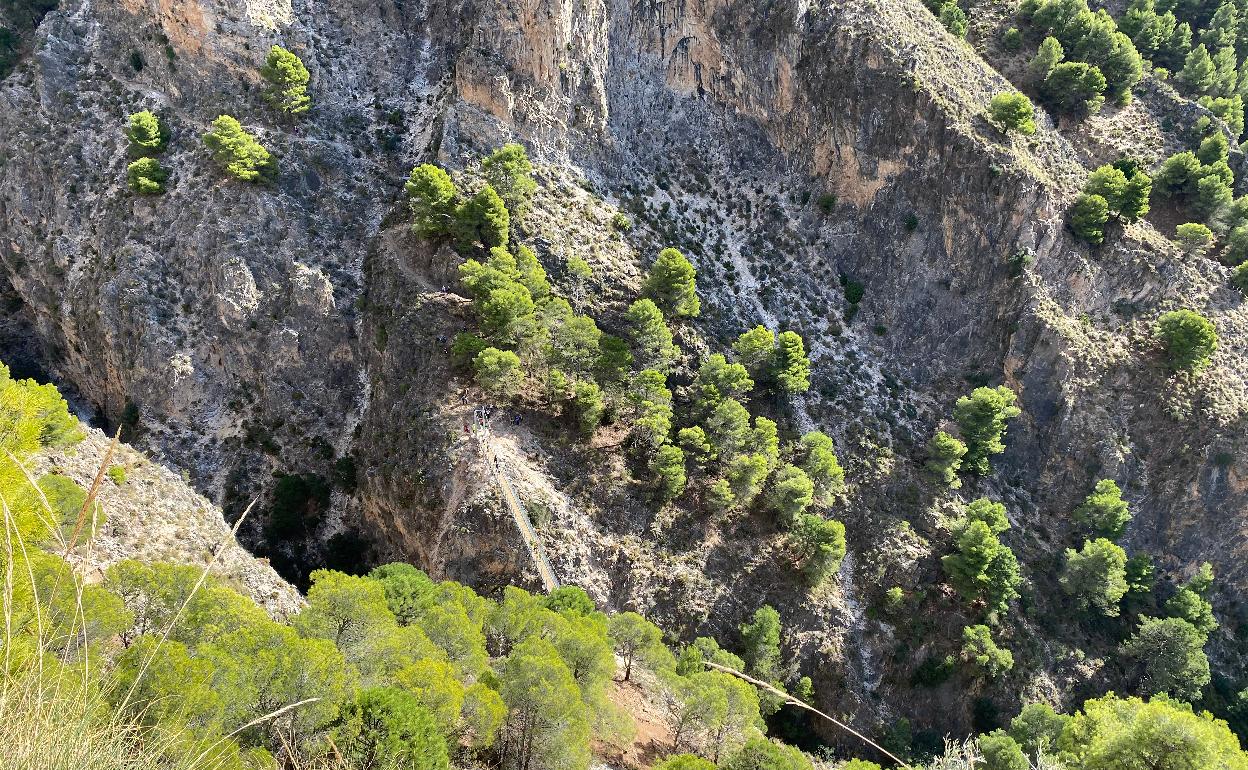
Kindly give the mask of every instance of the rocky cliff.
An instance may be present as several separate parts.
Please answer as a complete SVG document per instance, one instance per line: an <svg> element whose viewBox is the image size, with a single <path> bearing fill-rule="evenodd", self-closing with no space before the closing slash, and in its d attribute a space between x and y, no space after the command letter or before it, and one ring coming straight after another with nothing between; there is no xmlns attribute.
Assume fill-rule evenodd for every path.
<svg viewBox="0 0 1248 770"><path fill-rule="evenodd" d="M1092 253L1063 231L1064 212L1090 161L1114 153L1115 108L1072 131L1045 121L1034 138L1004 137L982 118L988 99L1009 84L970 44L950 36L917 0L751 0L308 3L277 0L66 0L40 24L33 52L0 86L0 130L10 139L0 157L0 349L69 385L104 425L125 424L136 440L236 516L253 494L271 495L275 475L313 474L329 484L310 500L318 543L370 541L374 558L406 557L434 572L488 586L525 573L522 549L463 430L477 401L450 372L445 341L469 322L452 255L411 236L400 194L407 170L426 159L459 169L502 140L521 140L539 163L540 191L522 232L558 283L567 256L583 256L596 270L596 309L616 315L658 247L676 244L697 264L705 314L681 336L690 353L760 322L802 331L816 366L810 396L774 406L792 427L819 426L835 437L851 486L842 508L852 552L834 586L807 597L777 563L778 539L759 526L658 518L607 443L573 447L559 430L527 421L501 437L524 494L550 513L543 534L560 574L617 606L647 608L675 631L729 631L763 600L782 609L795 662L829 688L828 704L868 722L908 715L940 730L967 723L971 697L951 687L915 702L906 682L933 637L962 623L937 597L928 625L901 634L868 609L889 584L918 589L937 580L947 497L918 478L922 445L971 383L1004 382L1020 393L1024 416L1013 423L997 476L970 490L1004 499L1015 522L1014 547L1032 558L1031 618L1042 617L1069 512L1099 477L1117 478L1137 513L1126 542L1155 554L1172 577L1207 558L1220 574L1219 612L1232 627L1243 610L1234 597L1246 584L1242 428L1248 318L1217 263L1182 257L1146 223ZM1167 374L1151 346L1149 327L1161 310L1199 307L1215 321L1222 341L1213 368L1197 380ZM280 157L281 176L269 187L224 180L203 152L198 136L218 113L234 114ZM124 117L145 107L172 124L169 193L152 199L126 192ZM298 124L277 120L258 97L257 66L275 41L298 53L311 71L314 111ZM1069 696L1077 683L1106 673L1050 651L1004 695ZM252 527L249 538L297 578L308 564ZM866 287L857 315L848 322L842 278ZM605 227L617 209L637 223L625 236ZM1024 620L1016 634L1046 633ZM1150 99L1125 108L1150 115Z"/></svg>

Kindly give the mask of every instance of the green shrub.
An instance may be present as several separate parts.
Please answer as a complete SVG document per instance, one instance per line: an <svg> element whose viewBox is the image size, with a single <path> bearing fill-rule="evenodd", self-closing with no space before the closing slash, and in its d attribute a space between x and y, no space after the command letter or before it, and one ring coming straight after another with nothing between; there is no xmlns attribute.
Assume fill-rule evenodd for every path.
<svg viewBox="0 0 1248 770"><path fill-rule="evenodd" d="M106 472L108 479L117 486L121 486L125 484L127 479L126 469L120 465L111 465Z"/></svg>
<svg viewBox="0 0 1248 770"><path fill-rule="evenodd" d="M260 74L266 82L262 92L264 99L274 108L287 115L296 116L306 113L310 109L311 101L307 93L307 87L310 77L309 72L297 55L280 46L273 44L266 58L266 62L260 68Z"/></svg>
<svg viewBox="0 0 1248 770"><path fill-rule="evenodd" d="M968 450L965 444L953 436L943 431L938 431L929 443L927 450L928 458L924 465L927 472L941 483L953 488L958 488L962 485L957 475L962 463L962 458L966 455Z"/></svg>
<svg viewBox="0 0 1248 770"><path fill-rule="evenodd" d="M455 186L449 174L438 166L425 163L413 169L405 186L405 190L413 217L413 228L417 235L424 237L434 237L448 233L454 223L457 194Z"/></svg>
<svg viewBox="0 0 1248 770"><path fill-rule="evenodd" d="M972 472L982 476L991 473L989 457L1004 451L1005 447L1003 443L1007 421L1018 416L1022 412L1015 404L1016 396L1008 387L1000 386L996 388L981 387L974 390L971 395L959 398L954 408L953 419L957 424L967 447L963 462Z"/></svg>
<svg viewBox="0 0 1248 770"><path fill-rule="evenodd" d="M470 248L479 243L487 248L505 246L509 240L510 216L502 199L490 184L485 184L482 189L457 208L454 216L453 229L461 248Z"/></svg>
<svg viewBox="0 0 1248 770"><path fill-rule="evenodd" d="M1109 217L1109 205L1105 198L1099 195L1085 194L1080 195L1076 200L1070 211L1070 225L1073 232L1079 237L1091 244L1096 245L1102 243L1104 239L1104 227Z"/></svg>
<svg viewBox="0 0 1248 770"><path fill-rule="evenodd" d="M1248 294L1248 261L1236 267L1232 272L1230 281L1231 285L1243 292Z"/></svg>
<svg viewBox="0 0 1248 770"><path fill-rule="evenodd" d="M1081 117L1097 112L1103 104L1106 87L1106 79L1098 67L1081 62L1063 62L1054 66L1041 85L1039 91L1042 100L1055 111Z"/></svg>
<svg viewBox="0 0 1248 770"><path fill-rule="evenodd" d="M526 214L537 185L532 176L533 167L523 146L517 143L507 143L482 160L482 172L490 186L500 197L511 216L518 220Z"/></svg>
<svg viewBox="0 0 1248 770"><path fill-rule="evenodd" d="M213 160L232 176L245 181L255 181L275 176L277 171L276 161L264 147L231 116L222 115L213 121L211 130L203 135L203 141L212 154Z"/></svg>
<svg viewBox="0 0 1248 770"><path fill-rule="evenodd" d="M956 660L951 654L942 658L930 654L914 671L910 678L910 685L918 687L927 687L932 688L937 687L947 681L957 670Z"/></svg>
<svg viewBox="0 0 1248 770"><path fill-rule="evenodd" d="M1219 342L1214 325L1208 319L1193 311L1184 309L1165 313L1158 320L1154 328L1154 332L1161 344L1169 366L1175 370L1199 372L1208 366Z"/></svg>
<svg viewBox="0 0 1248 770"><path fill-rule="evenodd" d="M613 229L619 232L629 232L632 228L632 221L624 213L616 211L613 215L611 221L611 225Z"/></svg>
<svg viewBox="0 0 1248 770"><path fill-rule="evenodd" d="M993 97L989 107L989 117L1003 132L1015 130L1024 135L1035 134L1036 128L1034 121L1034 109L1029 99L1020 92L1002 92Z"/></svg>
<svg viewBox="0 0 1248 770"><path fill-rule="evenodd" d="M1066 549L1066 563L1060 578L1061 587L1075 599L1077 605L1082 609L1092 609L1103 615L1112 617L1119 615L1119 603L1128 590L1125 568L1127 559L1123 549L1108 539L1100 538L1094 540L1085 541L1081 551Z"/></svg>
<svg viewBox="0 0 1248 770"><path fill-rule="evenodd" d="M168 128L164 125L154 113L146 110L130 115L125 130L125 134L129 142L129 151L132 156L141 157L154 155L161 152L166 148L170 135Z"/></svg>
<svg viewBox="0 0 1248 770"><path fill-rule="evenodd" d="M975 625L963 628L963 645L961 651L962 659L971 664L979 673L995 679L1013 668L1014 660L1011 652L998 646L993 639L989 627L982 625Z"/></svg>
<svg viewBox="0 0 1248 770"><path fill-rule="evenodd" d="M1186 225L1180 225L1174 229L1174 242L1178 243L1179 249L1186 255L1194 257L1203 257L1209 251L1209 247L1213 246L1213 231L1197 222L1187 222Z"/></svg>
<svg viewBox="0 0 1248 770"><path fill-rule="evenodd" d="M477 354L473 361L477 382L490 395L499 398L509 398L518 394L523 387L525 375L519 358L514 352L488 347Z"/></svg>
<svg viewBox="0 0 1248 770"><path fill-rule="evenodd" d="M1017 27L1010 27L1004 33L1002 39L1002 45L1005 50L1012 52L1016 52L1021 49L1023 41L1023 35Z"/></svg>
<svg viewBox="0 0 1248 770"><path fill-rule="evenodd" d="M666 248L661 250L642 289L643 296L651 298L665 314L683 317L696 317L700 312L700 303L696 292L695 269L691 262L679 251L673 248Z"/></svg>
<svg viewBox="0 0 1248 770"><path fill-rule="evenodd" d="M942 25L953 35L960 38L965 38L968 30L968 22L966 14L957 4L956 0L947 0L939 9L938 17Z"/></svg>
<svg viewBox="0 0 1248 770"><path fill-rule="evenodd" d="M164 183L168 178L168 173L155 158L142 157L127 166L127 184L130 190L141 195L153 195L162 193L165 189Z"/></svg>
<svg viewBox="0 0 1248 770"><path fill-rule="evenodd" d="M330 488L323 478L312 474L289 474L278 477L274 490L265 531L266 537L273 543L292 537L301 536L315 529L329 502Z"/></svg>

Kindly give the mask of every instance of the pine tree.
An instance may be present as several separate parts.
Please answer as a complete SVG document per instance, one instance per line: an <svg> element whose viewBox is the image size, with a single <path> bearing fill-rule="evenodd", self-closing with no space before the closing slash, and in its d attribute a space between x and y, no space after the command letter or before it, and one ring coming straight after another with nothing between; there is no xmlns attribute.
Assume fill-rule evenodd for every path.
<svg viewBox="0 0 1248 770"><path fill-rule="evenodd" d="M1186 56L1183 68L1179 74L1179 78L1189 91L1196 94L1207 94L1213 86L1215 77L1215 66L1205 45L1201 43Z"/></svg>
<svg viewBox="0 0 1248 770"><path fill-rule="evenodd" d="M1118 212L1120 217L1127 222L1136 222L1149 212L1152 187L1152 178L1143 171L1137 171L1128 178L1119 201Z"/></svg>
<svg viewBox="0 0 1248 770"><path fill-rule="evenodd" d="M1003 92L993 97L989 107L989 117L1004 132L1015 130L1024 135L1030 135L1035 133L1034 110L1030 101L1026 96L1018 92Z"/></svg>
<svg viewBox="0 0 1248 770"><path fill-rule="evenodd" d="M1100 536L1113 539L1120 537L1131 518L1128 503L1122 499L1120 487L1112 480L1102 479L1096 483L1094 490L1074 511L1074 519Z"/></svg>
<svg viewBox="0 0 1248 770"><path fill-rule="evenodd" d="M1235 95L1238 83L1237 60L1234 47L1217 48L1212 58L1214 73L1209 93L1217 97L1228 98Z"/></svg>
<svg viewBox="0 0 1248 770"><path fill-rule="evenodd" d="M965 444L953 436L943 431L938 431L929 443L927 448L928 458L924 466L928 473L940 482L954 489L961 487L961 482L957 475L963 459L968 450Z"/></svg>
<svg viewBox="0 0 1248 770"><path fill-rule="evenodd" d="M1039 87L1040 95L1044 102L1055 110L1079 117L1084 117L1099 110L1104 100L1103 95L1106 89L1106 79L1099 68L1082 62L1064 62L1056 65Z"/></svg>
<svg viewBox="0 0 1248 770"><path fill-rule="evenodd" d="M1010 549L1001 543L983 521L970 521L961 531L956 540L957 551L942 558L942 564L951 583L967 602L983 601L989 613L997 613L1007 608L1010 601L1018 596L1017 588L1022 582L1016 558Z"/></svg>
<svg viewBox="0 0 1248 770"><path fill-rule="evenodd" d="M784 331L777 338L776 359L774 376L783 391L790 393L802 393L810 388L810 362L806 355L803 341L800 335L792 331Z"/></svg>
<svg viewBox="0 0 1248 770"><path fill-rule="evenodd" d="M129 142L129 151L132 157L139 157L155 155L161 152L166 148L170 134L169 130L154 113L145 110L130 115L125 130L125 134Z"/></svg>
<svg viewBox="0 0 1248 770"><path fill-rule="evenodd" d="M769 681L777 676L781 658L780 642L781 624L779 613L769 605L764 605L756 610L751 621L739 627L742 644L742 656L750 672L762 679Z"/></svg>
<svg viewBox="0 0 1248 770"><path fill-rule="evenodd" d="M755 378L765 373L770 366L776 353L776 338L773 332L764 326L760 325L741 334L733 344L733 349L738 359Z"/></svg>
<svg viewBox="0 0 1248 770"><path fill-rule="evenodd" d="M227 115L222 115L213 121L211 130L203 135L203 142L211 152L214 160L229 174L244 181L256 181L276 175L276 162L269 153L250 133L246 132L235 118Z"/></svg>
<svg viewBox="0 0 1248 770"><path fill-rule="evenodd" d="M652 461L652 470L658 479L661 498L666 501L672 500L679 496L684 491L686 483L685 454L680 448L671 444L666 444L659 447Z"/></svg>
<svg viewBox="0 0 1248 770"><path fill-rule="evenodd" d="M501 246L506 247L509 237L510 217L505 204L491 185L487 184L474 195L458 207L455 213L453 229L461 248L473 248L478 242L487 248Z"/></svg>
<svg viewBox="0 0 1248 770"><path fill-rule="evenodd" d="M428 238L445 234L449 232L454 220L457 191L449 173L434 165L425 163L413 168L405 187L413 219L413 228L417 235Z"/></svg>
<svg viewBox="0 0 1248 770"><path fill-rule="evenodd" d="M651 299L639 299L630 306L625 316L636 359L643 367L665 371L671 367L680 353L665 322L663 314Z"/></svg>
<svg viewBox="0 0 1248 770"><path fill-rule="evenodd" d="M1104 241L1104 227L1109 218L1109 205L1105 198L1099 195L1081 194L1076 200L1070 211L1070 225L1073 232L1082 239L1093 245L1098 245Z"/></svg>
<svg viewBox="0 0 1248 770"><path fill-rule="evenodd" d="M1234 4L1230 2L1224 2L1219 6L1208 24L1201 33L1200 41L1209 49L1215 50L1227 47L1233 47L1238 39L1238 30L1240 25L1239 14Z"/></svg>
<svg viewBox="0 0 1248 770"><path fill-rule="evenodd" d="M660 252L656 261L643 288L643 295L652 299L666 314L684 317L696 317L700 312L700 302L696 294L695 269L686 257L674 248L665 248Z"/></svg>
<svg viewBox="0 0 1248 770"><path fill-rule="evenodd" d="M482 173L489 184L499 195L511 216L517 220L521 219L528 209L537 186L532 176L533 167L523 146L516 143L507 143L482 160Z"/></svg>
<svg viewBox="0 0 1248 770"><path fill-rule="evenodd" d="M492 348L486 348L477 355L473 362L478 384L488 393L495 397L508 398L518 394L523 386L524 372L519 358L514 352Z"/></svg>
<svg viewBox="0 0 1248 770"><path fill-rule="evenodd" d="M1013 655L1009 650L999 647L992 638L990 629L984 625L975 625L963 628L963 646L961 652L962 658L983 674L991 678L997 678L1014 667ZM1028 767L1024 763L1023 770Z"/></svg>
<svg viewBox="0 0 1248 770"><path fill-rule="evenodd" d="M287 115L298 116L309 111L312 102L306 91L311 76L298 56L281 46L273 45L267 55L265 64L261 66L260 73L266 82L262 95L274 108Z"/></svg>
<svg viewBox="0 0 1248 770"><path fill-rule="evenodd" d="M155 195L164 192L164 184L168 177L168 173L160 163L154 158L142 157L127 166L127 183L130 190L141 195Z"/></svg>
<svg viewBox="0 0 1248 770"><path fill-rule="evenodd" d="M1218 346L1218 333L1208 318L1188 309L1167 312L1158 318L1154 331L1161 344L1170 367L1181 371L1200 372L1209 365Z"/></svg>
<svg viewBox="0 0 1248 770"><path fill-rule="evenodd" d="M1097 62L1106 82L1106 93L1120 104L1126 104L1129 100L1131 89L1139 82L1143 75L1143 60L1130 38L1120 32L1115 32L1112 36L1111 46L1106 55Z"/></svg>
<svg viewBox="0 0 1248 770"><path fill-rule="evenodd" d="M1112 617L1119 615L1119 602L1126 593L1128 588L1125 569L1127 558L1123 549L1107 538L1084 541L1081 551L1066 549L1066 563L1060 578L1060 582L1064 590L1075 598L1077 605L1084 609L1091 608L1103 615Z"/></svg>
<svg viewBox="0 0 1248 770"><path fill-rule="evenodd" d="M1041 43L1035 56L1028 67L1032 78L1037 82L1042 83L1047 79L1054 69L1064 58L1063 48L1057 39L1051 36L1045 38Z"/></svg>
<svg viewBox="0 0 1248 770"><path fill-rule="evenodd" d="M838 460L832 439L820 431L812 431L803 435L800 440L800 445L806 454L802 467L814 484L817 496L826 504L828 498L840 493L844 488L844 471Z"/></svg>
<svg viewBox="0 0 1248 770"><path fill-rule="evenodd" d="M995 388L981 387L975 389L970 396L962 397L956 403L953 415L968 449L964 459L965 466L978 475L988 475L991 471L989 457L1004 451L1003 439L1006 431L1006 422L1022 413L1015 404L1016 396L1008 387L999 386Z"/></svg>
<svg viewBox="0 0 1248 770"><path fill-rule="evenodd" d="M775 472L766 500L772 511L783 524L791 527L814 501L814 484L803 470L795 466L786 464Z"/></svg>

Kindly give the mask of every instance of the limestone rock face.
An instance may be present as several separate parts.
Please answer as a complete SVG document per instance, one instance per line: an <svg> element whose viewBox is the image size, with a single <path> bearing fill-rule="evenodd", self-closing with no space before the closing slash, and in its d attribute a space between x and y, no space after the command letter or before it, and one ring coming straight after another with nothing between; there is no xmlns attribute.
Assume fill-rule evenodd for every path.
<svg viewBox="0 0 1248 770"><path fill-rule="evenodd" d="M369 536L380 558L407 558L437 574L489 585L534 577L464 428L477 401L451 370L446 341L472 322L449 249L417 240L408 230L401 185L413 164L430 160L458 170L506 139L524 142L539 165L540 189L523 231L559 286L566 257L583 256L596 270L593 303L610 324L660 246L679 245L697 265L704 316L679 334L687 352L705 351L758 322L803 333L816 366L810 395L777 407L797 430L817 426L834 436L852 486L836 513L849 529L851 555L835 585L812 597L794 586L781 539L759 522L671 522L656 514L607 441L578 450L556 431L522 425L506 439L520 487L549 510L546 535L557 571L617 607L644 607L676 630L728 633L764 600L780 607L799 663L832 688L838 714L871 699L875 715L908 713L936 725L966 724L970 707L945 690L918 706L906 694L904 667L923 660L923 647L890 664L894 629L865 610L887 585L921 586L939 581L940 523L950 503L921 482L922 445L974 382L1004 382L1019 392L1025 415L1012 424L996 476L963 490L1005 500L1015 521L1012 544L1024 558L1060 550L1072 509L1102 476L1121 483L1136 513L1125 543L1152 552L1173 575L1209 559L1221 578L1220 612L1242 612L1230 596L1248 586L1243 438L1248 317L1216 262L1182 257L1146 223L1094 251L1071 240L1062 219L1090 161L1107 162L1118 149L1104 123L1091 120L1092 139L1075 146L1042 115L1036 137L1003 136L982 118L989 99L1010 83L913 0L431 1L66 0L40 24L34 53L0 84L0 351L53 373L107 424L136 423L142 446L235 516L254 494L268 500L275 474L311 473L335 479L315 540L349 529ZM1196 382L1164 371L1149 332L1158 313L1184 305L1212 317L1222 340L1212 368ZM233 114L280 159L280 176L269 186L226 180L204 153L199 134L220 113ZM123 120L148 107L171 125L169 192L149 199L128 194ZM257 68L272 43L297 52L311 71L314 109L299 122L280 120L259 97ZM1066 694L1086 674L1055 662L1022 692ZM617 208L636 222L626 237L602 235ZM247 536L277 558L290 553L255 527ZM845 281L866 289L857 310L846 307ZM1145 114L1165 99L1145 93L1132 108Z"/></svg>
<svg viewBox="0 0 1248 770"><path fill-rule="evenodd" d="M29 469L35 478L51 472L69 477L88 491L102 467L122 471L101 481L95 499L105 518L97 530L83 533L80 544L69 557L91 583L103 579L106 569L126 558L148 563L163 562L209 568L211 574L230 587L250 597L277 619L286 619L298 612L305 603L297 590L278 575L264 560L254 557L238 544L217 507L190 488L177 473L152 461L122 443L109 455L110 439L97 429L87 429L85 439L64 450L48 450L34 457Z"/></svg>

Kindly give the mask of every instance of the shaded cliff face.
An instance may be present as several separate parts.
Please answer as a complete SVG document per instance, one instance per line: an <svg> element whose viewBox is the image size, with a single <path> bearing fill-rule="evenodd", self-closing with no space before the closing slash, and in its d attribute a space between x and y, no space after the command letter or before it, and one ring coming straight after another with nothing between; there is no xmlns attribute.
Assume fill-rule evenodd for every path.
<svg viewBox="0 0 1248 770"><path fill-rule="evenodd" d="M1246 584L1241 454L1245 318L1217 265L1178 258L1148 225L1132 226L1118 244L1090 253L1062 232L1062 215L1083 174L1078 148L1047 124L1034 138L1002 137L981 118L989 98L1008 84L916 2L626 2L327 3L67 0L39 26L37 52L0 86L0 130L13 139L0 167L0 344L38 361L98 409L105 423L136 422L141 442L235 514L254 493L269 499L275 473L312 473L336 481L317 507L316 540L353 529L373 539L378 557L406 557L437 573L488 586L524 575L523 552L462 430L473 409L449 369L445 341L470 322L465 299L455 294L455 255L412 238L399 196L411 165L431 158L454 169L510 137L524 142L542 166L541 190L524 233L557 281L565 257L581 255L597 270L597 305L608 314L635 290L648 259L661 245L678 245L697 263L705 316L683 335L690 350L722 341L759 322L801 330L816 362L811 395L777 408L793 429L817 425L834 436L852 485L843 510L852 552L835 587L809 598L778 565L778 539L748 526L726 538L692 526L656 534L655 515L608 447L570 448L554 430L526 426L507 438L524 488L552 511L548 545L560 574L619 606L646 606L676 629L728 631L763 600L782 608L798 661L859 704L875 691L905 714L904 676L888 677L894 632L863 609L886 584L916 587L939 579L930 544L947 501L916 480L918 449L973 381L1005 382L1019 392L1026 415L1012 425L998 476L973 489L1008 501L1021 554L1057 550L1072 508L1100 476L1118 478L1137 513L1127 538L1177 572L1209 558L1228 587ZM1222 342L1213 370L1193 384L1162 371L1147 330L1162 309L1199 306L1216 321ZM221 112L235 115L279 156L282 172L270 188L227 181L207 162L198 135ZM173 173L168 194L143 200L125 192L124 117L141 108L157 110L175 131L165 163ZM274 41L298 52L312 73L315 108L305 121L283 124L258 99L256 68ZM847 323L841 276L866 287L858 314ZM626 239L600 236L615 207L637 223ZM944 693L932 698L929 723L957 723ZM253 529L250 539L292 563L290 550ZM1018 686L1033 693L1050 685L1039 677ZM1039 603L1053 577L1037 571ZM1234 615L1228 589L1218 609ZM829 213L814 202L835 195Z"/></svg>

